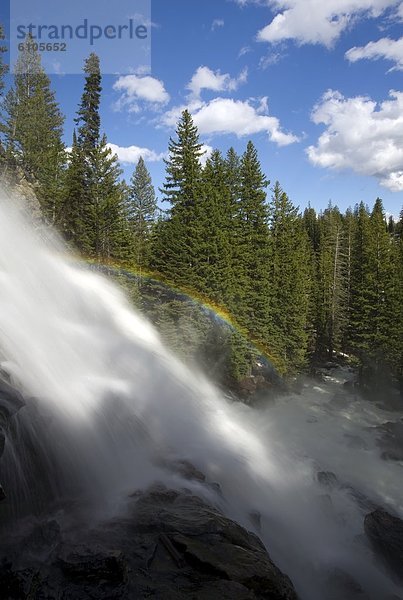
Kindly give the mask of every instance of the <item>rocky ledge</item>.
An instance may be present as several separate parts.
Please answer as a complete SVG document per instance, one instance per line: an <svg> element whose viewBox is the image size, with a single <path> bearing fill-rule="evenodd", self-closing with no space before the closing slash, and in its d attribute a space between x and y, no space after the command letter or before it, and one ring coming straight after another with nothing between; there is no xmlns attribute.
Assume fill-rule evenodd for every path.
<svg viewBox="0 0 403 600"><path fill-rule="evenodd" d="M389 513L382 508L378 508L365 517L364 526L365 532L370 542L374 552L400 582L403 582L403 521L398 517Z"/></svg>
<svg viewBox="0 0 403 600"><path fill-rule="evenodd" d="M70 514L68 527L59 510L54 517L32 522L17 534L15 528L3 537L5 544L0 552L0 585L2 600L32 599L43 600L131 599L154 598L165 600L197 599L204 600L245 600L249 599L296 600L297 596L290 580L274 564L258 537L224 516L219 510L186 490L178 491L157 484L147 490L132 495L124 516L114 518L92 527L72 525Z"/></svg>

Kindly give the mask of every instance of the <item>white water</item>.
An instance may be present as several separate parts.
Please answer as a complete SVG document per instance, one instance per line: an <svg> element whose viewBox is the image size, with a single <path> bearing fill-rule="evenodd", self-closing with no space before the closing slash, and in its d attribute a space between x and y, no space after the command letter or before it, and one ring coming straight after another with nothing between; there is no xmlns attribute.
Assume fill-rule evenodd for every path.
<svg viewBox="0 0 403 600"><path fill-rule="evenodd" d="M227 514L251 529L250 512L259 511L262 516L262 537L275 563L291 577L302 600L349 599L328 588L327 579L336 567L353 576L372 600L385 600L399 590L381 566L377 565L363 538L363 512L348 489L331 491L331 505L323 496L328 492L315 483L315 472L328 469L379 504L388 505L403 516L402 465L382 461L373 436L366 427L399 418L345 393L339 402L333 397L341 385L336 381L317 386L307 384L301 395L284 398L265 410L256 411L239 404L229 404L207 381L184 368L163 346L155 330L131 308L119 290L104 279L85 270L65 255L61 243L40 239L4 199L0 201L0 364L23 394L37 398L21 410L16 420L23 432L29 430L33 442L47 454L49 477L56 493L86 493L97 499L99 510L115 510L119 498L158 479L177 487L185 485L181 478L158 465L162 459L186 459L206 474L209 481L220 483L224 500L194 482L194 490L220 505ZM0 474L13 482L26 503L31 501L26 452L9 440L3 461L8 462L8 471ZM364 440L360 447L347 446L347 441L358 435Z"/></svg>

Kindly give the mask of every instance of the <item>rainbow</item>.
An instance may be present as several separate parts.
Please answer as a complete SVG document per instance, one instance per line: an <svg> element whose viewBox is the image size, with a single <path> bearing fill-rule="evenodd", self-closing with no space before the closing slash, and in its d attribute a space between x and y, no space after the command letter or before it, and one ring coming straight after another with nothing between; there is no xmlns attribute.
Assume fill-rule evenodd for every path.
<svg viewBox="0 0 403 600"><path fill-rule="evenodd" d="M284 368L281 359L272 352L258 340L254 339L250 334L225 307L213 301L206 296L186 287L179 286L163 276L159 273L141 270L125 263L112 262L102 263L90 258L85 258L84 263L94 269L107 274L122 275L129 278L134 277L151 283L153 282L161 284L185 300L189 301L207 312L239 334L253 346L265 360L274 371L276 375L284 373ZM78 261L83 262L83 258L79 256Z"/></svg>

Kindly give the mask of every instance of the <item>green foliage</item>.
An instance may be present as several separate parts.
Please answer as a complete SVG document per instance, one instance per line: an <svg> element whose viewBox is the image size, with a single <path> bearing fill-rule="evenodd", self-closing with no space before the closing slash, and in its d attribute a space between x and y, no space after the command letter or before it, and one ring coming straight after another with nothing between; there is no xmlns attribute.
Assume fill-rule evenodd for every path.
<svg viewBox="0 0 403 600"><path fill-rule="evenodd" d="M7 50L7 48L3 45L1 45L2 40L5 38L3 26L0 23L0 100L2 100L4 92L5 84L5 76L8 70L8 66L4 63L4 56ZM0 175L5 167L5 149L0 138ZM0 119L0 135L3 131L3 123Z"/></svg>
<svg viewBox="0 0 403 600"><path fill-rule="evenodd" d="M151 243L154 225L156 220L157 212L157 205L155 192L149 172L142 157L140 157L132 177L128 192L127 216L133 236L133 244L137 266L141 269L148 267L150 261Z"/></svg>
<svg viewBox="0 0 403 600"><path fill-rule="evenodd" d="M202 175L203 191L202 201L196 207L196 219L201 232L199 243L199 253L195 267L197 275L197 288L215 302L225 305L231 305L234 283L234 273L232 263L232 247L231 230L233 213L230 192L226 179L226 165L219 151L214 151L207 161Z"/></svg>
<svg viewBox="0 0 403 600"><path fill-rule="evenodd" d="M4 56L7 51L6 45L0 45L0 98L3 94L5 85L4 78L8 70L8 66L4 63ZM0 23L0 44L5 39L4 30L3 26Z"/></svg>
<svg viewBox="0 0 403 600"><path fill-rule="evenodd" d="M199 142L198 131L188 110L184 110L177 127L176 133L177 139L170 139L168 148L169 152L169 158L164 161L166 165L166 181L161 191L163 194L163 200L169 201L173 207L184 210L192 208L197 200L200 192L201 168L200 159L203 154L202 146Z"/></svg>
<svg viewBox="0 0 403 600"><path fill-rule="evenodd" d="M235 263L237 267L237 287L235 297L242 323L251 333L258 340L264 341L266 334L267 304L269 280L268 275L268 239L269 235L268 224L268 214L265 189L269 183L263 173L258 158L256 149L252 142L248 142L247 148L242 157L239 169L239 199L236 205L236 212L234 225L236 248Z"/></svg>
<svg viewBox="0 0 403 600"><path fill-rule="evenodd" d="M273 352L282 362L286 370L290 372L301 369L305 365L307 357L309 336L308 323L308 317L310 305L311 279L309 239L297 209L291 202L286 194L281 188L277 181L273 189L272 201L269 208L270 220L270 252L268 264L269 276L268 329L267 339Z"/></svg>
<svg viewBox="0 0 403 600"><path fill-rule="evenodd" d="M166 179L162 190L163 200L169 201L171 207L167 218L159 228L161 238L154 246L152 266L179 284L190 287L195 286L197 279L197 260L200 255L201 229L198 219L199 210L198 206L203 199L201 157L203 153L196 128L189 112L184 110L177 128L175 140L170 139L169 146L169 158L165 160L166 168Z"/></svg>
<svg viewBox="0 0 403 600"><path fill-rule="evenodd" d="M341 339L343 327L345 321L346 273L346 258L344 250L345 242L342 217L338 208L330 205L319 218L319 242L317 250L317 312L316 329L317 333L316 348L317 357L324 357L327 353L332 360L334 351L341 349Z"/></svg>
<svg viewBox="0 0 403 600"><path fill-rule="evenodd" d="M398 245L388 232L381 201L378 197L371 214L362 203L355 209L355 228L352 252L351 295L350 335L349 337L351 350L359 359L361 378L375 388L383 384L385 378L399 371L399 350L402 344L399 334L401 330L401 287L399 271Z"/></svg>
<svg viewBox="0 0 403 600"><path fill-rule="evenodd" d="M84 71L86 75L84 90L75 121L78 133L73 135L73 143L65 179L63 221L63 229L68 240L84 253L103 261L111 259L128 259L130 255L130 244L131 236L126 213L125 188L120 179L121 171L117 158L108 147L106 136L100 133L100 117L101 79L99 59L94 53L85 62Z"/></svg>
<svg viewBox="0 0 403 600"><path fill-rule="evenodd" d="M3 108L4 114L4 123L3 132L7 163L10 168L20 167L26 178L37 186L37 194L45 219L53 224L57 222L60 209L62 177L65 163L65 151L62 139L64 117L61 113L53 91L50 87L50 81L41 64L40 55L32 43L32 38L28 37L19 55L15 68L14 84L5 96Z"/></svg>

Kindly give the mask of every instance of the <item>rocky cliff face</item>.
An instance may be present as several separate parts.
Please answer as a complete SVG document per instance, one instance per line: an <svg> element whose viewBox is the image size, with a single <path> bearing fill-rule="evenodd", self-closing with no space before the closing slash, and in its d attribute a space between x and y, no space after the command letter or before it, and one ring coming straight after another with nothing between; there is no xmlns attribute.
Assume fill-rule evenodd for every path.
<svg viewBox="0 0 403 600"><path fill-rule="evenodd" d="M43 223L40 205L36 193L36 185L33 183L28 181L20 168L18 168L9 172L2 172L0 175L0 185L7 194L13 197L13 201L19 201L23 210L25 211L34 224L39 225Z"/></svg>

